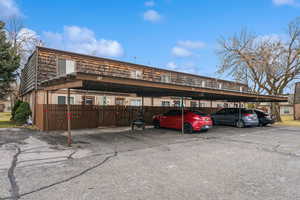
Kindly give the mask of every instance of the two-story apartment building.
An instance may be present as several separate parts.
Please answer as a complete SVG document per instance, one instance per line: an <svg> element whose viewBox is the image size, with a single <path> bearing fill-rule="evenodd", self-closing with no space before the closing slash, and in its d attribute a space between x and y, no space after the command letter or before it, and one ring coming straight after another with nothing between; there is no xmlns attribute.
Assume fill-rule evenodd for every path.
<svg viewBox="0 0 300 200"><path fill-rule="evenodd" d="M58 50L42 47L37 47L35 52L29 58L27 63L22 71L20 90L20 95L23 100L29 102L34 113L36 104L43 104L47 101L50 104L66 104L66 90L58 90L50 92L47 100L45 92L41 86L42 82L61 76L78 72L116 77L120 77L134 79L138 79L155 82L205 88L211 88L220 90L244 92L248 92L248 88L245 84L203 76L179 72L120 61ZM97 91L91 91L71 90L71 103L76 104L114 105L141 105L142 97L137 97L133 94L112 93ZM185 99L185 106L198 107L233 107L238 105L234 103L209 101L202 100L200 101L197 100ZM177 106L181 104L178 98L170 97L163 97L159 98L144 98L144 105L159 106Z"/></svg>

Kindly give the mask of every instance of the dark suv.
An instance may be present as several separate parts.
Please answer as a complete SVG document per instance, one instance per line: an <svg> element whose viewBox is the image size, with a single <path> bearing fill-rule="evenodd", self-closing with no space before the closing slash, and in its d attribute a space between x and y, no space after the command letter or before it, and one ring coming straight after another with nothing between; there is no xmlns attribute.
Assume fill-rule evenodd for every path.
<svg viewBox="0 0 300 200"><path fill-rule="evenodd" d="M256 113L254 110L242 108L224 108L211 115L214 124L217 125L232 125L240 128L248 126L257 126L259 125L259 121Z"/></svg>

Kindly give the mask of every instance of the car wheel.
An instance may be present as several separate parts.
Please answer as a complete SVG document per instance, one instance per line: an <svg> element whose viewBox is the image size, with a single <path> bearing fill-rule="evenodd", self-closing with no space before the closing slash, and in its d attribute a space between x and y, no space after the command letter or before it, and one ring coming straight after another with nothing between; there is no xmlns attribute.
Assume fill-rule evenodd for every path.
<svg viewBox="0 0 300 200"><path fill-rule="evenodd" d="M244 128L245 126L244 121L240 120L239 119L236 123L236 127L239 128Z"/></svg>
<svg viewBox="0 0 300 200"><path fill-rule="evenodd" d="M193 132L193 128L189 123L185 123L184 126L184 133L188 134L192 134Z"/></svg>
<svg viewBox="0 0 300 200"><path fill-rule="evenodd" d="M160 122L158 120L154 120L156 121L153 121L154 128L160 128Z"/></svg>

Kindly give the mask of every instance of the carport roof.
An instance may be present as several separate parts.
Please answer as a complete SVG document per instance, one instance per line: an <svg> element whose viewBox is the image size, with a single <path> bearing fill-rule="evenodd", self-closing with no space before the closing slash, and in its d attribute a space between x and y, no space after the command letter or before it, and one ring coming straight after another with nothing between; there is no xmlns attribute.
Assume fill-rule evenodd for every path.
<svg viewBox="0 0 300 200"><path fill-rule="evenodd" d="M288 97L281 96L259 95L253 93L211 88L197 87L166 83L148 81L144 80L107 76L88 73L76 72L65 76L61 76L56 78L47 80L42 82L41 85L45 90L72 89L92 90L99 91L119 92L126 93L134 93L139 96L150 97L177 96L178 97L189 97L196 100L222 100L236 102L240 101L243 102L286 102Z"/></svg>

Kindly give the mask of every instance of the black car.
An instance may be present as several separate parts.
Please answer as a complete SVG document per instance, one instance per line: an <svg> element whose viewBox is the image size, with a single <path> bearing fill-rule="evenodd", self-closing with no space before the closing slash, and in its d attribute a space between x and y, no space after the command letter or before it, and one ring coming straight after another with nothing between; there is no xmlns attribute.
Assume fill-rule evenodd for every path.
<svg viewBox="0 0 300 200"><path fill-rule="evenodd" d="M259 120L259 126L265 126L269 124L273 124L275 121L269 114L261 110L256 109L254 110L257 115L257 116Z"/></svg>

